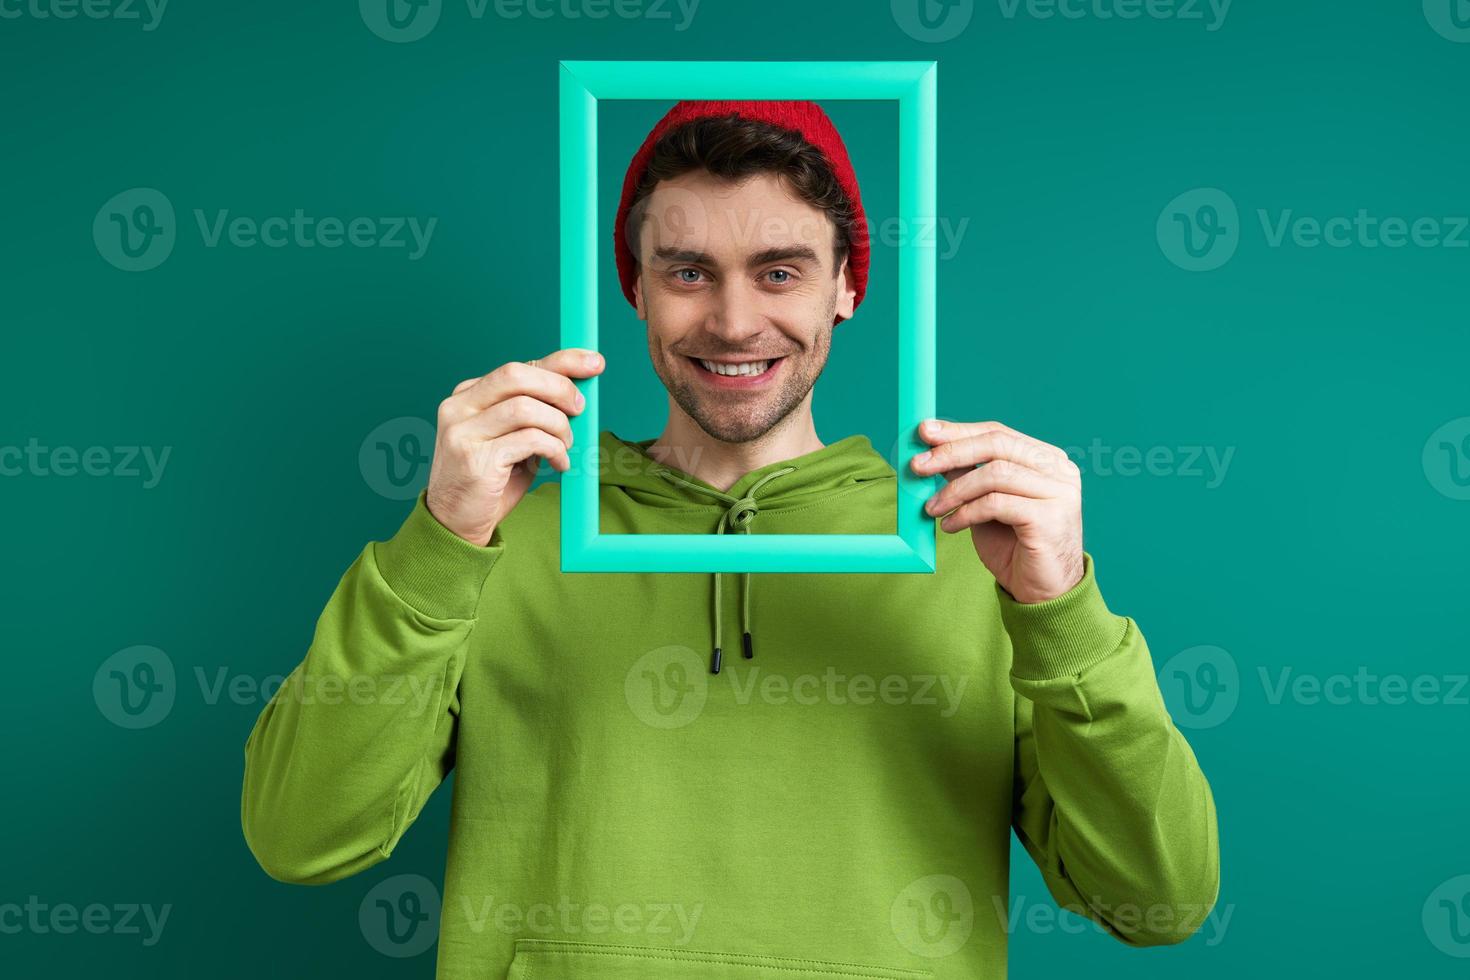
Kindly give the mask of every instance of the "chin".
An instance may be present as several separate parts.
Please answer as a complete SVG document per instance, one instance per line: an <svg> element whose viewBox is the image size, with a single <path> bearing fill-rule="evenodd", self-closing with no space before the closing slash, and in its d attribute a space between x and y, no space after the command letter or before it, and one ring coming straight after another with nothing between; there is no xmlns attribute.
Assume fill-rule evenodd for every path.
<svg viewBox="0 0 1470 980"><path fill-rule="evenodd" d="M719 406L704 404L697 400L690 401L676 399L687 416L694 421L703 432L715 440L732 444L746 443L759 438L771 429L772 425L760 419L755 419L743 414L737 415Z"/></svg>
<svg viewBox="0 0 1470 980"><path fill-rule="evenodd" d="M703 430L713 439L732 445L749 443L758 440L771 430L772 426L754 426L742 427L720 426L711 426L700 423Z"/></svg>

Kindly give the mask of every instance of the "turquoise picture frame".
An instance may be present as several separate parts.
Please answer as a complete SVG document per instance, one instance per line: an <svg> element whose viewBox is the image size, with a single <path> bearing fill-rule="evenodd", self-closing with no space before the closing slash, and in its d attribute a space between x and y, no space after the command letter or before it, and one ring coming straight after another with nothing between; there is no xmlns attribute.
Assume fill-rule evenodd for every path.
<svg viewBox="0 0 1470 980"><path fill-rule="evenodd" d="M898 246L898 413L896 534L599 534L599 377L575 380L587 399L584 411L572 418L571 467L561 477L561 571L566 572L782 572L925 573L934 571L937 526L922 506L936 489L937 478L914 475L906 460L929 447L917 436L918 423L936 413L936 257L934 245L906 236ZM899 217L905 228L936 219L937 65L934 61L842 62L561 61L559 86L561 283L561 346L599 349L598 276L602 255L597 187L597 101L709 99L898 101Z"/></svg>

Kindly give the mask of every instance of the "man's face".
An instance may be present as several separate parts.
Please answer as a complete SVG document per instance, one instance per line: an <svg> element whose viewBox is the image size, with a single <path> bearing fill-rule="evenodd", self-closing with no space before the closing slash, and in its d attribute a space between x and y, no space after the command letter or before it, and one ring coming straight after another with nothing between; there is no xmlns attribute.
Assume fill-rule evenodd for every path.
<svg viewBox="0 0 1470 980"><path fill-rule="evenodd" d="M638 316L646 321L652 367L679 406L711 437L729 443L749 442L764 435L808 399L828 357L834 317L851 318L855 296L846 260L837 270L833 255L835 228L825 212L802 201L777 174L757 174L739 183L723 181L700 169L659 183L649 197L634 253L641 259L635 294ZM721 374L721 370L759 373Z"/></svg>

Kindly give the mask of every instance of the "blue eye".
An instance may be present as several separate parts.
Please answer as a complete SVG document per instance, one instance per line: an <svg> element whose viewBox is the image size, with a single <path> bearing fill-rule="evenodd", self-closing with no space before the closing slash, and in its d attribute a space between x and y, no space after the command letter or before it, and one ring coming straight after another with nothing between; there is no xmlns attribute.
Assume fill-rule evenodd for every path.
<svg viewBox="0 0 1470 980"><path fill-rule="evenodd" d="M699 271L691 268L676 270L676 275L680 277L680 281L686 283L698 282ZM685 274L691 274L695 277L694 279L684 278Z"/></svg>
<svg viewBox="0 0 1470 980"><path fill-rule="evenodd" d="M786 270L771 270L769 275L786 277L785 279L777 280L777 284L783 284L790 280L790 273Z"/></svg>

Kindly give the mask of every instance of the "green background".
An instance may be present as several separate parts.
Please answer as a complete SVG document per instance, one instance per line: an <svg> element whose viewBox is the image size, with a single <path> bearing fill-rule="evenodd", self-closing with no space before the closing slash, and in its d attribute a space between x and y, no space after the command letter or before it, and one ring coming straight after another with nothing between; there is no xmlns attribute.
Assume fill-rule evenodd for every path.
<svg viewBox="0 0 1470 980"><path fill-rule="evenodd" d="M1023 917L1050 898L1017 847L1011 967L1014 977L1464 976L1470 948L1469 878L1466 691L1447 697L1470 666L1464 562L1470 540L1467 232L1458 247L1272 244L1257 215L1436 219L1447 236L1470 210L1463 101L1470 51L1444 4L1237 0L1223 22L1178 16L1066 17L1004 1L953 6L953 38L928 41L888 4L703 2L684 31L679 10L628 18L511 17L445 0L435 29L409 44L378 37L356 5L173 1L151 31L140 20L53 17L34 0L0 18L3 372L0 447L169 447L163 478L57 476L30 464L0 478L5 520L4 831L0 841L0 902L172 906L162 937L0 931L0 971L9 976L431 976L434 951L400 960L374 951L358 926L358 906L374 883L403 872L442 881L449 793L441 790L387 864L322 889L277 885L256 868L238 829L242 747L262 699L209 694L218 677L254 686L298 662L330 589L367 540L388 537L408 512L358 454L375 427L401 417L428 418L456 381L557 347L557 59L938 60L940 219L964 230L958 251L939 261L939 413L951 419L999 419L1042 440L1084 451L1086 540L1111 607L1138 620L1219 802L1223 880L1216 925L1180 947L1136 952L1079 925ZM894 253L879 244L870 299L839 332L816 405L823 440L866 431L881 451L892 444ZM265 218L299 209L312 216L438 218L422 259L401 248L205 247L193 211ZM607 257L605 426L634 439L656 434L664 413L637 322L617 292ZM139 186L161 190L177 212L175 249L152 271L120 271L91 233L105 201ZM105 659L137 644L163 650L178 676L172 711L138 731L116 726L92 684ZM876 220L895 208L892 107L832 103ZM1219 188L1240 210L1216 245L1236 252L1213 272L1177 264L1170 201L1197 188ZM1354 686L1340 704L1274 692L1284 669L1294 678L1360 674L1438 678L1435 703L1385 704ZM664 106L634 103L603 107L603 227L627 159ZM1157 463L1129 476L1113 454L1154 450ZM1190 446L1230 461L1213 479Z"/></svg>

